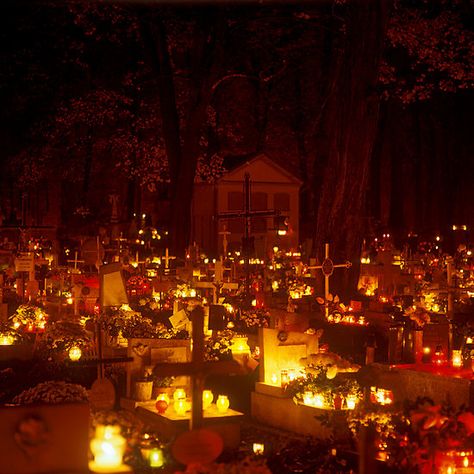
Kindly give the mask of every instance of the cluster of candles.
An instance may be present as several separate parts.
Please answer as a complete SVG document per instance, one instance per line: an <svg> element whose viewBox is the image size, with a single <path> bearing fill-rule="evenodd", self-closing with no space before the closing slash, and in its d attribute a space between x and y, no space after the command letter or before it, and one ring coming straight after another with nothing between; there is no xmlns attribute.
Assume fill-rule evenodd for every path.
<svg viewBox="0 0 474 474"><path fill-rule="evenodd" d="M431 347L423 347L422 362L425 363L432 363L437 366L444 366L448 364L447 358L441 346L437 346L437 347L432 357L431 354ZM462 350L452 350L451 363L452 368L461 369L463 365Z"/></svg>
<svg viewBox="0 0 474 474"><path fill-rule="evenodd" d="M449 451L444 453L440 462L441 466L439 472L442 474L453 474L472 473L474 464L474 455L473 451Z"/></svg>
<svg viewBox="0 0 474 474"><path fill-rule="evenodd" d="M387 405L392 404L394 399L393 396L393 391L380 388L372 387L370 389L370 401L377 404L382 405Z"/></svg>
<svg viewBox="0 0 474 474"><path fill-rule="evenodd" d="M328 322L335 323L355 324L358 325L366 325L368 324L364 316L361 316L357 317L356 315L352 314L341 314L337 313L335 314L329 314L327 318Z"/></svg>
<svg viewBox="0 0 474 474"><path fill-rule="evenodd" d="M359 398L355 395L349 395L345 398L341 395L337 395L334 399L333 406L329 407L326 403L324 396L321 394L315 393L311 391L305 391L303 395L303 404L309 406L320 408L328 408L341 409L344 408L350 410L356 409L355 408Z"/></svg>
<svg viewBox="0 0 474 474"><path fill-rule="evenodd" d="M108 473L131 472L131 468L123 463L123 457L126 446L126 440L121 434L121 428L117 425L97 425L94 438L90 441L90 448L94 458L89 464L89 471L96 473ZM151 468L161 468L164 464L164 458L162 449L155 445L149 444L141 450L144 458ZM149 441L149 435L145 434L145 440Z"/></svg>
<svg viewBox="0 0 474 474"><path fill-rule="evenodd" d="M189 411L191 407L191 402L187 401L185 389L181 388L177 388L173 394L173 409L178 416L185 416L187 411ZM160 393L156 400L156 408L159 414L165 413L170 403L170 399L166 393ZM217 411L222 414L225 414L229 408L230 402L227 395L218 395L216 402ZM202 396L202 405L204 410L207 410L211 405L214 399L214 395L211 390L204 390Z"/></svg>
<svg viewBox="0 0 474 474"><path fill-rule="evenodd" d="M295 369L282 369L280 373L280 383L278 383L278 375L274 373L271 377L271 384L284 387L290 382L305 375L304 370L300 368Z"/></svg>
<svg viewBox="0 0 474 474"><path fill-rule="evenodd" d="M9 335L0 335L0 345L8 346L9 345L13 345L14 341L15 343L15 339L13 336Z"/></svg>

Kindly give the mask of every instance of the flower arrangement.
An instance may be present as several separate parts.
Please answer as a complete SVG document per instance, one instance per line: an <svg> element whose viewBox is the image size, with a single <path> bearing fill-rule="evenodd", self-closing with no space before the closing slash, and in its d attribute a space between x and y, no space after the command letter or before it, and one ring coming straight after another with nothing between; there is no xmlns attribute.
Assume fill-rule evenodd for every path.
<svg viewBox="0 0 474 474"><path fill-rule="evenodd" d="M300 278L290 281L287 290L289 296L293 299L299 299L305 296L312 296L314 292L314 288L306 284L303 279Z"/></svg>
<svg viewBox="0 0 474 474"><path fill-rule="evenodd" d="M342 303L337 295L333 296L332 294L329 294L328 299L328 312L327 321L331 323L340 323L353 324L366 325L368 324L362 314L358 314L352 310L351 306L347 306ZM325 306L325 299L317 296L316 301L322 308Z"/></svg>
<svg viewBox="0 0 474 474"><path fill-rule="evenodd" d="M82 349L92 345L92 338L82 324L69 321L57 321L48 326L40 342L40 349L50 352L58 353L59 352L68 352L74 345Z"/></svg>
<svg viewBox="0 0 474 474"><path fill-rule="evenodd" d="M47 317L43 309L37 306L29 304L23 304L18 307L16 311L10 318L12 322L15 329L19 329L21 327L28 332L32 332L36 330L42 330L45 328Z"/></svg>
<svg viewBox="0 0 474 474"><path fill-rule="evenodd" d="M132 295L142 295L148 293L152 291L152 286L148 278L140 275L134 275L128 279L127 284L127 288L128 292Z"/></svg>
<svg viewBox="0 0 474 474"><path fill-rule="evenodd" d="M339 375L333 378L328 378L326 367L319 366L313 373L308 373L303 377L299 377L289 382L285 387L285 393L292 397L295 403L304 403L305 392L309 392L316 393L323 397L325 407L334 407L334 397L341 396L345 398L349 396L354 396L360 399L362 395L361 388L355 379Z"/></svg>
<svg viewBox="0 0 474 474"><path fill-rule="evenodd" d="M40 403L52 404L69 403L83 403L88 402L88 397L86 389L80 385L68 383L61 381L47 381L49 382L44 382L22 392L13 399L13 403L21 405Z"/></svg>
<svg viewBox="0 0 474 474"><path fill-rule="evenodd" d="M206 340L204 349L205 355L205 359L209 361L227 360L232 358L232 354L231 350L232 340L234 333L228 330L218 332L216 337L213 337Z"/></svg>
<svg viewBox="0 0 474 474"><path fill-rule="evenodd" d="M349 421L349 427L356 436L361 426L370 427L375 430L377 447L386 451L388 464L407 473L425 474L436 472L447 463L455 468L453 458L458 455L467 460L467 466L472 467L474 460L472 453L474 446L474 414L464 409L455 410L449 405L435 405L433 401L426 398L419 398L414 402L407 401L399 411L392 413L381 407L375 407L369 412L355 411Z"/></svg>
<svg viewBox="0 0 474 474"><path fill-rule="evenodd" d="M138 304L134 305L134 309L139 312L144 316L150 317L158 312L160 308L160 303L151 297L142 297L138 300Z"/></svg>
<svg viewBox="0 0 474 474"><path fill-rule="evenodd" d="M235 327L242 331L249 331L256 330L261 327L265 328L269 327L270 319L270 313L266 310L262 308L253 308L246 310L242 309L238 312L237 319L235 322Z"/></svg>
<svg viewBox="0 0 474 474"><path fill-rule="evenodd" d="M107 331L110 336L115 337L121 336L125 338L171 338L177 336L177 332L171 329L166 328L164 324L158 323L154 324L151 320L137 312L132 310L128 305L123 305L119 308L113 308L107 313L96 316L95 320L103 329Z"/></svg>
<svg viewBox="0 0 474 474"><path fill-rule="evenodd" d="M430 322L430 316L428 312L422 307L413 305L405 309L404 313L405 317L409 317L408 318L415 323L416 328L422 328L425 324Z"/></svg>

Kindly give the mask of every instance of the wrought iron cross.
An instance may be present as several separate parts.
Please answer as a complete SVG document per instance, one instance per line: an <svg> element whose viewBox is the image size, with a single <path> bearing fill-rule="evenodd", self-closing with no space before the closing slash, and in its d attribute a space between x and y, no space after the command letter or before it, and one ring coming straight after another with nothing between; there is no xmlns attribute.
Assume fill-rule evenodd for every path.
<svg viewBox="0 0 474 474"><path fill-rule="evenodd" d="M335 268L349 268L352 266L352 262L347 261L341 264L334 264L329 255L329 243L325 243L325 258L320 266L310 266L306 268L311 269L321 269L322 272L325 278L325 315L327 319L329 313L328 302L328 298L330 293L329 286L329 279L333 272Z"/></svg>
<svg viewBox="0 0 474 474"><path fill-rule="evenodd" d="M251 221L252 217L274 217L279 215L279 211L275 210L251 210L251 191L250 174L245 172L244 179L244 183L243 187L244 191L244 209L235 211L221 213L217 215L217 219L233 219L240 218L245 220L244 233L244 237L246 244L244 252L245 277L245 291L247 295L250 293L250 252L248 248L248 244L251 232Z"/></svg>

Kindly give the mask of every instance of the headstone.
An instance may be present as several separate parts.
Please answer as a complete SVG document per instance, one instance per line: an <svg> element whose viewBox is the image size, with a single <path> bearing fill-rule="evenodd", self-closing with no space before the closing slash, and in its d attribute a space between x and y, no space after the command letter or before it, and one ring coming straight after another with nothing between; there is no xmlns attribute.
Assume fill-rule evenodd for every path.
<svg viewBox="0 0 474 474"><path fill-rule="evenodd" d="M110 410L114 408L116 397L115 389L114 386L110 380L106 378L99 378L93 383L91 388L89 392L89 401L92 407L96 410Z"/></svg>
<svg viewBox="0 0 474 474"><path fill-rule="evenodd" d="M262 370L260 372L260 381L269 384L275 384L275 378L280 381L281 370L298 369L300 366L300 359L309 355L318 353L318 341L319 335L294 332L286 332L275 329L263 328L259 330L259 337L260 357Z"/></svg>
<svg viewBox="0 0 474 474"><path fill-rule="evenodd" d="M190 340L184 339L156 339L134 338L128 340L127 355L133 358L133 361L127 365L127 397L130 397L132 393L132 385L133 381L142 376L146 366L152 366L159 362L176 362L176 358L180 362L190 361L191 357L191 353ZM177 378L174 383L177 384L178 380ZM182 359L185 352L184 361Z"/></svg>

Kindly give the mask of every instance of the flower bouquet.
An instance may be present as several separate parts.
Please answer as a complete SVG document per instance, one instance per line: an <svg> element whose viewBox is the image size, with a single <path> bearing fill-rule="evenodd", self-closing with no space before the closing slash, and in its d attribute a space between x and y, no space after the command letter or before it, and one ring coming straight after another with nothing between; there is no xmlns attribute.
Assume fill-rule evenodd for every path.
<svg viewBox="0 0 474 474"><path fill-rule="evenodd" d="M61 381L47 381L49 382L44 382L22 392L13 399L14 404L24 405L40 403L49 404L72 403L84 403L88 402L88 397L86 389L80 385L68 383Z"/></svg>

